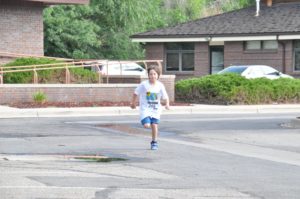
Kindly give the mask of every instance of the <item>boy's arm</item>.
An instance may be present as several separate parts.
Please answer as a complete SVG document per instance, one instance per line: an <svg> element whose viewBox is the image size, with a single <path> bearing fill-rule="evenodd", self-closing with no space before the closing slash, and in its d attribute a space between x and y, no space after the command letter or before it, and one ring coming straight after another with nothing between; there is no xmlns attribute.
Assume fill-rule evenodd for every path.
<svg viewBox="0 0 300 199"><path fill-rule="evenodd" d="M165 101L166 104L165 107L167 110L170 110L169 98L166 98Z"/></svg>
<svg viewBox="0 0 300 199"><path fill-rule="evenodd" d="M170 110L170 107L169 98L164 85L162 83L162 88L161 92L163 99L163 105L165 105L165 108L168 110Z"/></svg>
<svg viewBox="0 0 300 199"><path fill-rule="evenodd" d="M132 100L130 104L130 106L133 110L134 109L136 108L136 104L137 96L136 94L133 94Z"/></svg>
<svg viewBox="0 0 300 199"><path fill-rule="evenodd" d="M130 105L131 108L134 109L136 108L137 97L143 92L143 83L140 83L136 89L134 90L132 98Z"/></svg>

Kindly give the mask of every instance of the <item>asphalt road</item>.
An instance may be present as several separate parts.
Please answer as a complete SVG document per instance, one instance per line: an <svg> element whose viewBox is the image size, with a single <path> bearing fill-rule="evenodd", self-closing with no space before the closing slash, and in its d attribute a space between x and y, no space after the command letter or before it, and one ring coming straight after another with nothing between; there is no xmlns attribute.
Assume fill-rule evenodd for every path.
<svg viewBox="0 0 300 199"><path fill-rule="evenodd" d="M150 131L142 129L137 120L137 116L57 118L34 118L0 119L0 199L13 198L60 198L83 198L107 198L128 199L149 198L153 199L160 198L233 199L237 198L246 199L262 198L269 199L298 199L300 195L300 129L288 128L289 121L299 115L293 114L268 114L210 115L204 114L200 115L169 115L163 116L160 126L159 151L150 151ZM101 162L85 159L76 159L77 156L95 155L113 158L123 158L124 161Z"/></svg>

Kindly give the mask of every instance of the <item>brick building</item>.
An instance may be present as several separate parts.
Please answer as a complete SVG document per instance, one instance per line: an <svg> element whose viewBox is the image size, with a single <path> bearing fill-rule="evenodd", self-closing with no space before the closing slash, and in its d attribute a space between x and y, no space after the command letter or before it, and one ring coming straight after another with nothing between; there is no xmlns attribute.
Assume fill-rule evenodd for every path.
<svg viewBox="0 0 300 199"><path fill-rule="evenodd" d="M49 5L62 4L88 4L90 0L0 0L0 63L7 62L10 57L5 55L5 53L11 53L44 56L44 47L43 40L44 42L43 25L43 9Z"/></svg>
<svg viewBox="0 0 300 199"><path fill-rule="evenodd" d="M300 4L299 0L261 0L258 8L254 6L218 15L208 17L177 25L178 26L164 28L137 34L132 36L132 41L144 43L146 48L146 59L159 59L164 60L164 74L176 74L177 79L193 76L200 76L215 73L230 65L241 64L258 64L269 65L285 73L295 76L300 76ZM258 16L256 14L259 9Z"/></svg>

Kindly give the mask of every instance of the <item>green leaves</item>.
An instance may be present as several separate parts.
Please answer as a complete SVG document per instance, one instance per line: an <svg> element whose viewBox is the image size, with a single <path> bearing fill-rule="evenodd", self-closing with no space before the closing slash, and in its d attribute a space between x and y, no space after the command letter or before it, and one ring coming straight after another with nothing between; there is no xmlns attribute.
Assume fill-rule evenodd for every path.
<svg viewBox="0 0 300 199"><path fill-rule="evenodd" d="M15 60L5 65L6 66L19 66L34 65L49 64L54 63L58 63L58 61L46 58L18 58ZM32 72L16 72L12 73L6 73L4 76L4 83L30 83L32 82L33 74ZM38 73L41 78L51 75L52 71L48 71L50 70L46 71L39 71ZM15 70L17 69L12 69Z"/></svg>
<svg viewBox="0 0 300 199"><path fill-rule="evenodd" d="M283 78L275 80L270 80L265 78L251 79L250 80L235 74L227 74L225 75L210 75L199 78L195 78L178 81L176 84L176 99L187 102L217 104L257 104L280 103L300 103L300 80L294 79Z"/></svg>
<svg viewBox="0 0 300 199"><path fill-rule="evenodd" d="M40 70L37 71L38 77L38 83L64 83L65 79L65 70L63 67L62 69ZM80 67L81 68L70 68L71 80L72 83L94 83L98 82L98 78L97 73ZM12 62L5 65L6 66L21 66L34 65L55 64L59 63L61 62L52 59L44 58L18 58ZM12 84L21 83L32 83L33 77L33 71L25 72L4 73L4 83L14 83ZM50 65L46 67L52 67ZM63 65L58 65L61 66Z"/></svg>
<svg viewBox="0 0 300 199"><path fill-rule="evenodd" d="M51 56L73 58L89 58L96 57L96 51L92 49L94 49L101 45L101 40L99 40L97 33L101 28L93 22L84 18L91 12L89 6L56 6L45 9L44 15L45 29L45 54Z"/></svg>
<svg viewBox="0 0 300 199"><path fill-rule="evenodd" d="M34 102L38 103L42 103L46 102L47 98L47 96L44 92L40 91L36 92L35 92L32 97L33 97Z"/></svg>
<svg viewBox="0 0 300 199"><path fill-rule="evenodd" d="M144 49L137 43L131 42L130 36L134 34L173 25L202 17L207 13L213 14L204 10L209 5L226 7L226 5L235 5L223 10L238 8L248 4L251 0L237 0L233 1L225 0L132 0L91 0L89 5L52 6L44 10L45 54L49 56L72 58L88 59L92 58L97 59L139 59L144 57Z"/></svg>

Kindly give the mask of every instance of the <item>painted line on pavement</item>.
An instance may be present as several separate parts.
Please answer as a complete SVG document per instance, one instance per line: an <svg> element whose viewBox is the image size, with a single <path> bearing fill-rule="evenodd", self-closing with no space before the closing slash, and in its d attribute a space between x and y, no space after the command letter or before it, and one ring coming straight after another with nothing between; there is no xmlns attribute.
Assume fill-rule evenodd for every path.
<svg viewBox="0 0 300 199"><path fill-rule="evenodd" d="M229 141L204 140L205 144L203 143L198 143L186 141L178 140L167 138L160 138L160 141L170 142L171 143L178 144L195 147L200 148L223 152L246 157L258 158L259 159L282 163L298 166L300 166L300 153L293 152L274 149L269 148L265 147L255 146L241 143L227 142Z"/></svg>

